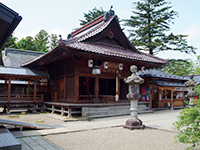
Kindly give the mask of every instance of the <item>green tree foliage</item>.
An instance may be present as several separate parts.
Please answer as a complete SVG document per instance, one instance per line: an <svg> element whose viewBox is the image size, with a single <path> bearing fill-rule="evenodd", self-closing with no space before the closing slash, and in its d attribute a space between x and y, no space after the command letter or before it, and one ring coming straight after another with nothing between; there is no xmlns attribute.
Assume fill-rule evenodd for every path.
<svg viewBox="0 0 200 150"><path fill-rule="evenodd" d="M19 41L18 41L16 45L17 45L17 49L32 50L36 50L36 49L33 37L29 36L25 37L27 38L23 38Z"/></svg>
<svg viewBox="0 0 200 150"><path fill-rule="evenodd" d="M198 66L197 65L193 71L193 74L196 75L200 75L200 67Z"/></svg>
<svg viewBox="0 0 200 150"><path fill-rule="evenodd" d="M49 45L49 37L48 33L44 30L40 30L42 31L38 31L40 32L35 36L34 43L36 50L36 51L47 52L49 48L48 43Z"/></svg>
<svg viewBox="0 0 200 150"><path fill-rule="evenodd" d="M99 9L97 9L96 6L93 10L88 12L89 13L84 13L84 20L78 20L80 21L80 25L84 25L89 22L101 15L105 13L105 12L102 7Z"/></svg>
<svg viewBox="0 0 200 150"><path fill-rule="evenodd" d="M52 49L57 45L58 41L58 36L56 34L52 34L50 35L44 30L40 30L38 34L35 35L35 37L28 36L17 41L17 38L12 35L11 35L9 39L5 45L2 50L4 50L6 48L13 48L17 49L30 50L37 51L46 52Z"/></svg>
<svg viewBox="0 0 200 150"><path fill-rule="evenodd" d="M193 149L197 146L200 145L200 100L198 100L197 102L196 100L196 105L193 107L186 108L181 111L177 121L173 123L174 127L174 129L178 131L179 133L177 136L178 141L182 143L188 143L193 145L189 148L192 149ZM195 87L195 91L197 91L199 98L200 96L200 87L199 85Z"/></svg>
<svg viewBox="0 0 200 150"><path fill-rule="evenodd" d="M58 42L58 38L56 34L51 34L50 37L50 48L52 49L57 46Z"/></svg>
<svg viewBox="0 0 200 150"><path fill-rule="evenodd" d="M156 54L161 51L165 51L170 50L179 51L189 53L195 53L195 48L192 46L188 46L187 41L186 39L187 35L175 35L172 33L168 35L166 34L170 32L170 24L174 23L173 21L178 14L175 10L171 10L172 6L170 6L170 3L165 1L166 0L141 0L133 3L133 12L132 10L133 15L128 19L124 20L124 25L130 27L129 31L130 35L130 39L132 43L136 46L144 46L149 52L149 54Z"/></svg>
<svg viewBox="0 0 200 150"><path fill-rule="evenodd" d="M186 76L192 73L193 73L194 65L194 63L193 62L189 60L177 59L171 59L168 64L164 65L162 69L159 70L165 72L172 74L180 76Z"/></svg>
<svg viewBox="0 0 200 150"><path fill-rule="evenodd" d="M193 70L193 74L195 74L196 76L196 74L200 75L200 55L199 57L198 55L197 60L195 63L195 69Z"/></svg>

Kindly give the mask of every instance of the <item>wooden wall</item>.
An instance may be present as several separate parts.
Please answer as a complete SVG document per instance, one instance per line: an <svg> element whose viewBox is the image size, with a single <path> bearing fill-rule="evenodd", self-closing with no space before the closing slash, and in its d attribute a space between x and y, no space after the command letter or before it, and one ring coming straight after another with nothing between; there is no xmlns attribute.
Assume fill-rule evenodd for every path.
<svg viewBox="0 0 200 150"><path fill-rule="evenodd" d="M53 95L57 94L57 101L68 102L76 102L79 98L79 77L90 77L95 78L96 76L92 74L92 68L88 68L88 60L91 58L82 57L78 57L72 56L65 59L63 59L59 61L48 66L48 71L50 75L50 80L49 85L50 83L49 95L53 96L52 95L52 92L56 92ZM123 63L123 70L119 72L120 74L119 86L121 86L121 88L119 88L119 91L120 99L126 99L126 95L128 92L128 85L124 84L124 83L123 79L131 75L130 68L130 64L128 64L121 62L115 62L107 60L104 60L112 63L112 67L114 65L118 65L119 63ZM119 68L115 69L112 68L104 69L101 64L101 74L97 76L97 77L99 81L102 79L111 79L115 81L116 79L116 73L118 69ZM94 64L95 66L95 62L94 60Z"/></svg>

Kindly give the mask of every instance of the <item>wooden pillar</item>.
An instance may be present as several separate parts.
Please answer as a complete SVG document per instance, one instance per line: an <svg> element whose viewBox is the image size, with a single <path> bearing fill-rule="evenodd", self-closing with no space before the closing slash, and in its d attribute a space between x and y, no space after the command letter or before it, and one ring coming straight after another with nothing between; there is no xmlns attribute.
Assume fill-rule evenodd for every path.
<svg viewBox="0 0 200 150"><path fill-rule="evenodd" d="M67 80L66 73L67 69L66 71L67 67L67 63L65 61L65 63L64 67L65 65L64 70L64 83L63 87L64 85L63 91L64 89L64 100L65 102L67 98L66 93L67 95Z"/></svg>
<svg viewBox="0 0 200 150"><path fill-rule="evenodd" d="M161 89L161 100L163 103L163 89Z"/></svg>
<svg viewBox="0 0 200 150"><path fill-rule="evenodd" d="M74 100L76 103L79 99L79 75L75 75L74 78L74 86L75 84L74 88L74 92L75 96Z"/></svg>
<svg viewBox="0 0 200 150"><path fill-rule="evenodd" d="M79 99L79 62L78 58L74 58L76 59L74 60L75 66L73 67L75 67L74 82L74 102L76 103Z"/></svg>
<svg viewBox="0 0 200 150"><path fill-rule="evenodd" d="M8 88L8 102L10 102L11 94L11 79L9 79Z"/></svg>
<svg viewBox="0 0 200 150"><path fill-rule="evenodd" d="M34 80L34 104L36 101L36 86L37 80Z"/></svg>
<svg viewBox="0 0 200 150"><path fill-rule="evenodd" d="M152 93L153 95L152 90L152 86L151 85L149 86L150 96L149 94L150 98L150 109L152 109Z"/></svg>
<svg viewBox="0 0 200 150"><path fill-rule="evenodd" d="M7 80L5 80L4 90L4 94L7 94Z"/></svg>
<svg viewBox="0 0 200 150"><path fill-rule="evenodd" d="M64 88L64 102L66 99L66 91L67 93L66 88L67 88L66 81L67 80L65 76L64 79L64 86L63 84Z"/></svg>
<svg viewBox="0 0 200 150"><path fill-rule="evenodd" d="M99 98L99 77L97 75L95 78L95 98Z"/></svg>
<svg viewBox="0 0 200 150"><path fill-rule="evenodd" d="M28 81L28 89L27 93L28 92L27 94L29 97L30 93L30 87L31 81Z"/></svg>
<svg viewBox="0 0 200 150"><path fill-rule="evenodd" d="M173 90L171 90L171 108L173 111Z"/></svg>
<svg viewBox="0 0 200 150"><path fill-rule="evenodd" d="M11 97L11 79L9 79L8 88L8 103L10 103ZM10 114L10 104L8 104L7 111L8 114Z"/></svg>

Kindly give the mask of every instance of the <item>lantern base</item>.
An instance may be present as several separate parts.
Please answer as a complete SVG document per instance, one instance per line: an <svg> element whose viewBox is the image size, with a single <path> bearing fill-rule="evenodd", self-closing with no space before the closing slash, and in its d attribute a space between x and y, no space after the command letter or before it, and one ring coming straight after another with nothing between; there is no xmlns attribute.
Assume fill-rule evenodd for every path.
<svg viewBox="0 0 200 150"><path fill-rule="evenodd" d="M123 127L131 130L136 129L144 129L145 127L145 125L143 125L141 120L139 119L135 120L131 119L129 119L126 121L126 123Z"/></svg>

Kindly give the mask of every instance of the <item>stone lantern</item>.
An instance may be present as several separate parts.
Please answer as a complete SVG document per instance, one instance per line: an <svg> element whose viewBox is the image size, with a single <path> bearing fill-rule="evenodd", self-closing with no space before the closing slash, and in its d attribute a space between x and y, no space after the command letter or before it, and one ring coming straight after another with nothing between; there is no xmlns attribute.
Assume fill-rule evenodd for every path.
<svg viewBox="0 0 200 150"><path fill-rule="evenodd" d="M194 75L192 74L190 75L189 76L190 80L189 80L185 82L185 86L189 87L188 88L188 91L187 96L189 99L189 105L193 105L192 100L193 102L194 98L198 96L197 93L193 91L193 87L194 87L199 84L197 82L193 80Z"/></svg>
<svg viewBox="0 0 200 150"><path fill-rule="evenodd" d="M129 85L129 92L126 96L130 101L131 105L130 109L131 113L131 115L130 119L127 120L125 126L124 124L124 128L133 129L144 129L145 126L143 125L141 120L139 119L138 118L138 101L141 97L140 91L139 89L139 85L143 83L144 83L144 79L143 79L139 76L136 75L137 70L137 66L133 65L130 68L131 74L132 72L131 76L128 77L124 79L124 82Z"/></svg>

